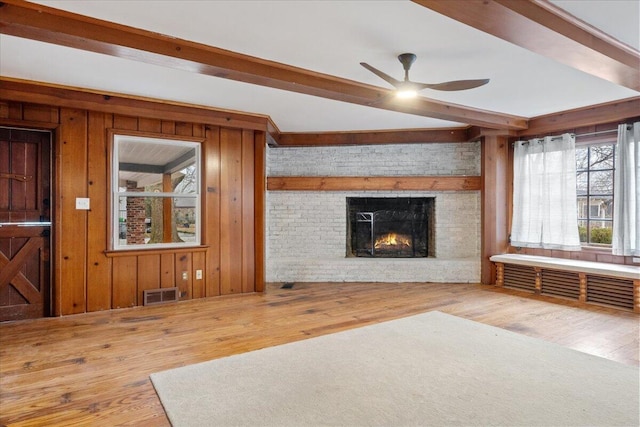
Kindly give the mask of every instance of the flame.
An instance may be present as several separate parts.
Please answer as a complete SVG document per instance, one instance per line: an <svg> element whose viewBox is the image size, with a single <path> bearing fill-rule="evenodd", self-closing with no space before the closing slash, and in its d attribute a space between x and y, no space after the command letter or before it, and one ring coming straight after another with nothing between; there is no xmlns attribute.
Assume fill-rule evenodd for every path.
<svg viewBox="0 0 640 427"><path fill-rule="evenodd" d="M384 247L389 247L406 246L411 247L410 239L405 236L394 233L389 233L377 239L374 246L377 250Z"/></svg>

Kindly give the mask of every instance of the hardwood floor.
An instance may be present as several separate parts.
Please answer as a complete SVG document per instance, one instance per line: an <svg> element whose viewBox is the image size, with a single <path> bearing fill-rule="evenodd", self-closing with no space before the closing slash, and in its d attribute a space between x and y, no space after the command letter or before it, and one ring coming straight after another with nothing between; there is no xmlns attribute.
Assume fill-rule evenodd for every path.
<svg viewBox="0 0 640 427"><path fill-rule="evenodd" d="M168 422L148 376L154 372L294 341L433 310L437 310L542 339L630 365L639 365L639 315L598 306L581 307L555 303L552 298L470 284L296 283L292 289L281 289L279 284L268 284L265 294L249 294L183 302L161 306L137 308L0 324L0 424L10 426L42 425L55 426L105 425L168 426Z"/></svg>

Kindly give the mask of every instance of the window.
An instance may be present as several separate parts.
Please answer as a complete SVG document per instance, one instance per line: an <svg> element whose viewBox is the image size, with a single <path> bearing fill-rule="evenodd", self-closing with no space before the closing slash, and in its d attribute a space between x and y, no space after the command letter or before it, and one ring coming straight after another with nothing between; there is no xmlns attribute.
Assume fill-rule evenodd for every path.
<svg viewBox="0 0 640 427"><path fill-rule="evenodd" d="M134 249L156 247L170 247L200 244L200 144L195 142L124 135L114 135L113 152L112 188L113 230L113 249Z"/></svg>
<svg viewBox="0 0 640 427"><path fill-rule="evenodd" d="M615 145L609 142L608 144L592 145L576 148L577 197L578 207L578 222L581 244L597 246L611 245L613 220Z"/></svg>

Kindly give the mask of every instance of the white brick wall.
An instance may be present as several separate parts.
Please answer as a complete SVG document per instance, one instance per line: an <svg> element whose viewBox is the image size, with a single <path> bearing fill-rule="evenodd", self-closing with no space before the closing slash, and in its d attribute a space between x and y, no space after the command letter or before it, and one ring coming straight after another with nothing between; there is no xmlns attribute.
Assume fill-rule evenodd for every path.
<svg viewBox="0 0 640 427"><path fill-rule="evenodd" d="M272 176L416 176L439 175L467 175L476 176L480 175L480 143L433 143L431 144L406 144L365 146L272 148L267 151L267 175Z"/></svg>
<svg viewBox="0 0 640 427"><path fill-rule="evenodd" d="M365 192L320 192L268 191L267 196L267 266L266 279L271 282L348 281L411 282L478 282L480 277L480 193L476 191L462 192L371 191ZM299 148L273 148L268 150L268 175L273 176L326 176L479 175L479 145L475 143L455 144L415 144L384 146ZM346 257L346 197L435 197L436 258L392 259Z"/></svg>

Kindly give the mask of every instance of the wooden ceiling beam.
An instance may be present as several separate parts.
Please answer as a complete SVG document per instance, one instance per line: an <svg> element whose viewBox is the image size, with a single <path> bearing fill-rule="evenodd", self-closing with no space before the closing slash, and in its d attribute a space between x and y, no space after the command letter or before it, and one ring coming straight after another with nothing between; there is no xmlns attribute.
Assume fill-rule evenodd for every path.
<svg viewBox="0 0 640 427"><path fill-rule="evenodd" d="M491 128L526 129L527 122L526 118L452 104L421 97L406 103L394 101L390 90L237 53L222 49L155 33L19 0L6 0L0 3L0 33L109 55L121 58L228 79L377 108Z"/></svg>
<svg viewBox="0 0 640 427"><path fill-rule="evenodd" d="M615 39L607 34L585 23L545 0L412 0L418 4L477 29L554 60L582 71L631 89L640 91L640 52Z"/></svg>

